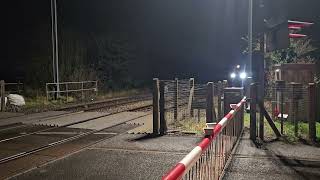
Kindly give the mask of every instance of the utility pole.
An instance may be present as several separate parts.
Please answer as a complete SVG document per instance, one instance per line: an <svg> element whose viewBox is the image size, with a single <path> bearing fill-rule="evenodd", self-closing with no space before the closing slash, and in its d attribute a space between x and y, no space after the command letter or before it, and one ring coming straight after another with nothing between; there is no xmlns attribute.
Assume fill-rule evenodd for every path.
<svg viewBox="0 0 320 180"><path fill-rule="evenodd" d="M59 62L58 43L58 39L57 20L57 5L56 0L51 0L51 20L52 38L52 53L53 71L54 83L58 84L57 85L57 97L58 99L60 92L59 94L60 89L59 84Z"/></svg>
<svg viewBox="0 0 320 180"><path fill-rule="evenodd" d="M248 40L249 46L248 44L249 50L248 49L249 53L248 51L249 59L249 65L248 63L249 69L248 67L249 71L250 69L249 76L252 76L253 69L252 64L252 53L253 49L252 44L253 44L252 40L253 41L252 37L253 31L253 0L249 0L249 4L248 17Z"/></svg>

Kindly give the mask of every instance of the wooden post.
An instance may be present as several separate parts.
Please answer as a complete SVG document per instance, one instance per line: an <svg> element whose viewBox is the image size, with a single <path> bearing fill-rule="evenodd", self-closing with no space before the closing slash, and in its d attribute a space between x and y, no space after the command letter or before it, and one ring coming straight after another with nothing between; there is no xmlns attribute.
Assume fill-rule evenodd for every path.
<svg viewBox="0 0 320 180"><path fill-rule="evenodd" d="M315 142L316 138L316 108L315 110L316 104L316 91L315 84L313 83L309 83L309 89L308 87L309 93L309 139L314 142Z"/></svg>
<svg viewBox="0 0 320 180"><path fill-rule="evenodd" d="M1 103L1 108L0 106L1 111L5 111L5 82L6 81L2 80L0 82L0 89Z"/></svg>
<svg viewBox="0 0 320 180"><path fill-rule="evenodd" d="M218 100L217 104L218 102L217 106L218 112L217 111L218 115L218 119L219 121L223 118L222 115L222 101L221 103L222 93L223 95L222 90L223 90L222 83L221 81L218 81L217 88L217 92L218 90L217 95Z"/></svg>
<svg viewBox="0 0 320 180"><path fill-rule="evenodd" d="M153 133L154 135L158 135L159 133L160 119L159 98L160 100L159 84L159 80L158 78L154 78L153 81Z"/></svg>
<svg viewBox="0 0 320 180"><path fill-rule="evenodd" d="M165 85L163 81L160 81L159 84L159 94L160 92L159 103L160 119L160 134L162 135L166 133L167 129L167 125L165 117L165 102L164 93Z"/></svg>
<svg viewBox="0 0 320 180"><path fill-rule="evenodd" d="M263 142L264 138L264 114L261 108L263 108L259 106L259 121L258 125L259 129L258 130L259 137ZM258 93L263 93L265 92L260 89L260 84L258 84L258 88L256 89L261 90L256 94L259 94L257 100L257 102L263 105L264 108L264 95Z"/></svg>
<svg viewBox="0 0 320 180"><path fill-rule="evenodd" d="M178 85L178 78L175 78L175 87L174 91L175 89L174 98L174 120L177 121L178 119L178 94L179 90Z"/></svg>
<svg viewBox="0 0 320 180"><path fill-rule="evenodd" d="M207 102L206 111L206 122L209 123L216 122L215 117L214 119L213 106L213 82L208 82L207 85L207 89L206 104Z"/></svg>
<svg viewBox="0 0 320 180"><path fill-rule="evenodd" d="M189 87L190 91L189 96L188 108L190 116L191 117L195 116L194 115L193 109L192 107L192 103L194 95L194 87L195 89L194 84L194 78L190 78L189 81Z"/></svg>
<svg viewBox="0 0 320 180"><path fill-rule="evenodd" d="M250 86L250 139L254 141L256 141L256 112L257 96L257 85L256 83L252 83Z"/></svg>

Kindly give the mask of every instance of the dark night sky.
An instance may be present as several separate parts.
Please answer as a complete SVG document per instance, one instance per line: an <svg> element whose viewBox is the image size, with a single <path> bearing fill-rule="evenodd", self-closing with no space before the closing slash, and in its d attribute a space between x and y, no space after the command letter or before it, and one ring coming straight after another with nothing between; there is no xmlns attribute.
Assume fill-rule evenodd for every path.
<svg viewBox="0 0 320 180"><path fill-rule="evenodd" d="M240 38L246 35L247 29L247 0L137 0L70 0L66 1L58 0L59 28L68 28L75 32L79 32L84 34L92 32L97 33L120 32L127 35L129 39L142 46L145 50L145 56L153 68L153 75L168 78L178 75L194 75L204 80L215 80L225 78L231 66L237 63L245 63L246 57L240 54L244 43ZM51 38L50 25L50 0L35 0L31 1L15 1L8 4L7 36L8 42L8 56L2 59L0 77L12 80L23 76L22 71L25 63L34 57L43 57L50 58L51 49L50 42ZM289 15L291 19L312 21L317 24L306 31L319 44L320 36L320 0L290 0Z"/></svg>

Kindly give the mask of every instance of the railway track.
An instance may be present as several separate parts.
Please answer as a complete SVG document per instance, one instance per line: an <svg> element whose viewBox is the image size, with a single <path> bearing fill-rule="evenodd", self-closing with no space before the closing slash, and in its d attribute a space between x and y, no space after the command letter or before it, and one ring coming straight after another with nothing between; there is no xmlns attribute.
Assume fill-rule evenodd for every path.
<svg viewBox="0 0 320 180"><path fill-rule="evenodd" d="M40 131L38 125L35 129L35 125L27 125L23 124L21 125L15 124L11 127L6 127L0 130L0 133L16 130L19 128L25 128L27 129L32 127L36 130L26 133L22 134L18 133L19 135L3 139L0 140L0 144L8 142L29 136L35 135L47 132L51 132L53 130L57 130L68 127L74 125L84 123L91 121L97 120L97 119L109 116L126 111L134 112L139 111L148 111L152 108L152 104L149 104L136 107L102 115L97 117L91 118L76 122L63 125L63 126L45 128L40 126ZM85 132L79 133L75 133L76 135L42 145L35 147L31 149L11 155L5 157L0 160L0 164L4 164L35 153L69 142L86 137L105 130L125 123L151 114L149 113L117 124L107 128L98 130L92 130ZM151 96L139 96L132 99L128 98L124 98L105 101L104 102L92 103L86 106L84 110L80 109L77 107L71 107L74 109L67 109L72 111L71 113L64 114L47 118L44 118L47 120L51 118L63 117L68 115L72 115L75 113L82 113L82 112L98 110L105 108L115 107L123 105L132 104L140 101L149 100ZM75 108L78 110L74 111Z"/></svg>
<svg viewBox="0 0 320 180"><path fill-rule="evenodd" d="M70 126L83 123L86 122L109 116L119 113L127 111L136 112L136 111L140 111L143 109L148 109L152 108L152 105L148 104L150 105L146 105L142 106L127 110L123 110L123 111L106 114L92 118L87 119L80 121L75 122L66 124L61 126L52 127L41 129L44 127L35 127L35 125L23 125L23 127L27 127L27 126L31 128L35 128L35 129L39 128L42 130L38 130L27 133L24 133L22 134L18 132L17 133L22 135L20 135L11 137L3 139L0 140L0 144L1 143L13 140L24 137L28 136L33 135L44 132L49 131L55 130Z"/></svg>
<svg viewBox="0 0 320 180"><path fill-rule="evenodd" d="M61 111L64 110L72 111L66 113L54 116L47 117L37 121L42 121L61 117L65 116L69 116L74 114L77 113L94 111L103 112L105 108L106 109L110 109L115 108L121 106L128 105L143 101L150 100L152 99L149 95L145 96L139 95L141 96L129 97L117 98L109 100L102 101L90 103L88 104L82 104L75 106L58 109L56 109ZM6 132L14 130L21 128L28 129L26 128L34 126L30 124L14 123L15 124L7 125L0 129L0 133ZM136 108L123 108L122 110L118 111L114 111L109 114L111 114L118 113L126 111L136 111L140 109L151 107L150 103L147 105L140 106ZM11 138L7 138L3 139L0 139L0 143L2 142L9 141L5 139L9 139ZM24 133L30 135L34 132ZM51 130L55 128L49 128L46 130Z"/></svg>
<svg viewBox="0 0 320 180"><path fill-rule="evenodd" d="M127 123L127 122L132 121L136 119L150 115L152 113L148 113L125 121L106 128L97 130L93 130L75 135L61 140L50 143L37 147L34 148L30 150L25 151L0 159L0 164L8 163L8 162L16 160L41 151L54 147L58 146L58 145L73 141L92 134L107 130L116 126ZM109 138L113 137L119 134L114 134L108 137Z"/></svg>
<svg viewBox="0 0 320 180"><path fill-rule="evenodd" d="M146 100L151 100L153 96L149 95L136 95L138 96L130 97L124 97L111 99L107 100L92 102L75 105L61 108L56 109L56 110L61 111L96 111L100 109L108 108L109 107L122 105L130 103L134 103Z"/></svg>

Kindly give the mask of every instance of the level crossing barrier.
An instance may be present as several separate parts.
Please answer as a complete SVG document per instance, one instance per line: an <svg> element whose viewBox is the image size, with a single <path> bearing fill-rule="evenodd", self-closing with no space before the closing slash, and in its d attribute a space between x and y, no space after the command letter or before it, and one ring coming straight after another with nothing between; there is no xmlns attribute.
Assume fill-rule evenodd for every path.
<svg viewBox="0 0 320 180"><path fill-rule="evenodd" d="M242 132L243 127L244 105L246 101L246 96L237 104L232 105L232 110L222 118L220 122L214 125L212 129L206 129L212 132L204 138L199 144L166 174L162 179L165 180L190 179L197 179L204 180L219 179L221 176L227 161L236 143ZM207 123L208 127L214 123Z"/></svg>

